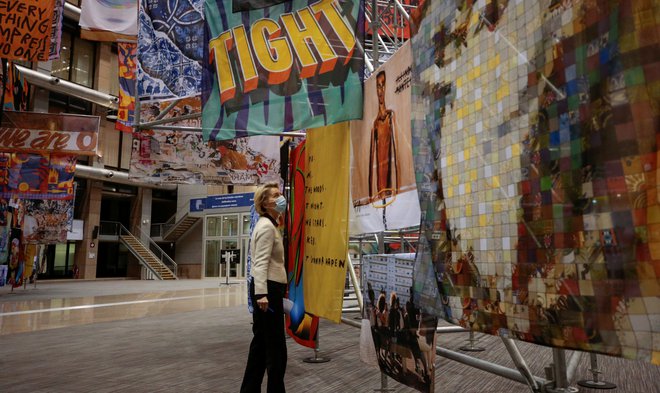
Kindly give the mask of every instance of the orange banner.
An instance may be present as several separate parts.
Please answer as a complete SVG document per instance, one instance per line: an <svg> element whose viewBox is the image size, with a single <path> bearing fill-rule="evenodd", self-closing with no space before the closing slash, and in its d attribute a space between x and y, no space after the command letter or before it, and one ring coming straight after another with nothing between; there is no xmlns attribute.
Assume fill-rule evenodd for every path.
<svg viewBox="0 0 660 393"><path fill-rule="evenodd" d="M55 0L23 0L19 1L0 1L0 57L14 60L47 61L49 57L51 41L51 33Z"/></svg>

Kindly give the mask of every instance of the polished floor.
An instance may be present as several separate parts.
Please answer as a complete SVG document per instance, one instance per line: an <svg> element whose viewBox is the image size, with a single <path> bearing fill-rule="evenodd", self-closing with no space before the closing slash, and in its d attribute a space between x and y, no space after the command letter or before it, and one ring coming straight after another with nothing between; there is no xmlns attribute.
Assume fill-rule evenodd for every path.
<svg viewBox="0 0 660 393"><path fill-rule="evenodd" d="M0 288L0 392L238 392L251 336L250 317L246 309L246 292L244 283L225 285L215 280L144 281L114 280L110 281L82 281L42 282L12 291L5 287ZM338 325L322 321L320 333L320 355L331 361L317 364L302 361L314 355L313 351L287 339L289 358L285 383L289 392L373 392L381 387L380 373L359 361L359 329L343 324ZM436 361L436 392L466 392L516 393L531 391L524 385L439 357ZM599 356L603 378L618 385L612 392L660 392L660 368L644 363ZM479 344L488 349L473 356L509 367L514 367L498 337L478 335ZM551 360L551 349L520 342L520 350L535 375L543 377L544 368ZM438 344L446 348L455 349L465 344L465 332L439 335ZM575 380L588 378L588 355L582 354ZM415 391L388 379L388 387L397 393ZM597 391L583 388L582 392L593 393Z"/></svg>

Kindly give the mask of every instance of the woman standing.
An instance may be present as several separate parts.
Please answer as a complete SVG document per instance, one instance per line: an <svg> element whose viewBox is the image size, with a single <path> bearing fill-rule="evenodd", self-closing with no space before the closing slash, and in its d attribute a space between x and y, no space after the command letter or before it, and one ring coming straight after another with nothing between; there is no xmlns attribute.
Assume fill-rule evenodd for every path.
<svg viewBox="0 0 660 393"><path fill-rule="evenodd" d="M240 393L260 393L264 372L268 371L267 393L285 392L284 380L287 358L284 325L283 300L286 291L287 277L284 262L284 250L282 237L277 228L279 218L286 209L286 200L282 195L276 182L259 186L254 196L255 209L260 216L253 231L251 243L252 263L251 272L253 279L249 293L255 306L253 314L253 332L254 336L250 345L248 358Z"/></svg>

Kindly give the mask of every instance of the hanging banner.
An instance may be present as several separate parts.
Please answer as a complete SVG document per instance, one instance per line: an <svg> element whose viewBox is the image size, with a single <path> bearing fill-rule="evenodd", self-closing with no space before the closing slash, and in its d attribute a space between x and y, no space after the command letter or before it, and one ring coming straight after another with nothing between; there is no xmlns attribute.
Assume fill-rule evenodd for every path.
<svg viewBox="0 0 660 393"><path fill-rule="evenodd" d="M9 244L9 253L8 266L7 283L11 285L14 288L19 287L23 284L24 262L23 249L21 240L22 236L22 232L20 228L14 228L12 227L10 231Z"/></svg>
<svg viewBox="0 0 660 393"><path fill-rule="evenodd" d="M341 319L342 305L346 275L348 248L348 220L350 133L348 122L316 129L308 130L306 143L307 163L305 175L305 206L304 217L305 255L303 267L303 294L305 301L305 310L312 314L339 323Z"/></svg>
<svg viewBox="0 0 660 393"><path fill-rule="evenodd" d="M138 13L138 0L82 0L79 24L81 28L81 38L88 40L103 41L135 41L138 33L137 27Z"/></svg>
<svg viewBox="0 0 660 393"><path fill-rule="evenodd" d="M77 156L73 155L14 153L6 153L0 152L0 198L10 198L15 197L23 199L49 199L72 200L74 196L74 178Z"/></svg>
<svg viewBox="0 0 660 393"><path fill-rule="evenodd" d="M96 155L99 124L100 120L98 116L41 113L31 112L4 112L0 132L0 151L17 152L47 153L51 152L81 155Z"/></svg>
<svg viewBox="0 0 660 393"><path fill-rule="evenodd" d="M413 304L412 296L412 274L415 254L383 254L381 255L364 255L362 261L363 277L367 280L363 287L365 303L363 318L369 321L373 343L361 343L361 345L373 344L375 350L379 367L383 373L403 384L424 392L434 392L435 366L435 334L438 321L436 317L423 312Z"/></svg>
<svg viewBox="0 0 660 393"><path fill-rule="evenodd" d="M660 364L660 341L652 339L660 312L656 306L660 290L657 268L660 259L657 142L660 134L656 104L660 101L658 43L658 20L647 17L657 12L657 5L650 1L586 2L524 0L517 2L466 2L457 9L455 1L429 1L417 17L420 32L412 39L415 74L413 97L413 144L423 220L415 277L416 303L456 324L481 332L517 338L537 344L624 357Z"/></svg>
<svg viewBox="0 0 660 393"><path fill-rule="evenodd" d="M23 236L25 244L54 244L67 242L67 233L73 219L73 199L69 200L21 200L23 212ZM33 265L33 259L26 259L26 268Z"/></svg>
<svg viewBox="0 0 660 393"><path fill-rule="evenodd" d="M321 126L362 117L362 81L364 57L358 46L362 41L364 16L361 0L323 0L312 4L302 0L295 0L253 11L232 13L232 0L206 0L205 11L208 24L209 52L204 77L203 104L203 127L205 139L223 140L257 134L276 133Z"/></svg>
<svg viewBox="0 0 660 393"><path fill-rule="evenodd" d="M136 65L137 45L133 43L125 43L121 42L117 44L118 52L118 67L119 89L119 102L117 116L117 120L115 124L115 129L126 132L133 132L135 110L136 82Z"/></svg>
<svg viewBox="0 0 660 393"><path fill-rule="evenodd" d="M134 135L129 177L141 181L155 183L200 184L229 184L254 185L278 180L280 168L279 149L279 138L268 136L259 136L219 142L204 142L200 132L165 130L141 130ZM200 112L200 101L198 96L182 100L162 118L168 119ZM146 104L141 107L141 118L143 122L154 121L171 102L164 101ZM199 127L199 117L172 123L173 126Z"/></svg>
<svg viewBox="0 0 660 393"><path fill-rule="evenodd" d="M351 122L352 159L351 164L351 189L352 205L350 233L353 235L405 228L419 225L420 217L419 203L412 156L410 124L410 87L412 58L409 43L406 43L382 66L365 82L365 95L364 120Z"/></svg>
<svg viewBox="0 0 660 393"><path fill-rule="evenodd" d="M4 111L26 111L29 100L29 87L27 82L11 61L9 61L7 65L7 70L6 83L4 87ZM0 67L0 84L3 79L2 67Z"/></svg>
<svg viewBox="0 0 660 393"><path fill-rule="evenodd" d="M51 60L55 59L59 59L60 55L61 39L63 18L64 12L64 4L66 0L55 0L54 12L53 13L50 40L49 55L48 59Z"/></svg>
<svg viewBox="0 0 660 393"><path fill-rule="evenodd" d="M288 290L287 297L292 303L291 312L287 315L285 324L287 332L295 341L304 346L315 349L319 321L318 317L306 312L305 305L303 277L303 263L305 255L305 179L307 155L304 140L290 153L290 193L288 197L289 207L285 223L288 236L287 270L288 278Z"/></svg>
<svg viewBox="0 0 660 393"><path fill-rule="evenodd" d="M202 63L204 52L204 15L202 9L204 0L193 0L173 2L169 0L140 0L138 42L138 93L140 101L155 101L199 95L201 91Z"/></svg>
<svg viewBox="0 0 660 393"><path fill-rule="evenodd" d="M18 0L14 1L0 1L0 58L12 60L43 61L49 60L53 22L53 16L56 0Z"/></svg>

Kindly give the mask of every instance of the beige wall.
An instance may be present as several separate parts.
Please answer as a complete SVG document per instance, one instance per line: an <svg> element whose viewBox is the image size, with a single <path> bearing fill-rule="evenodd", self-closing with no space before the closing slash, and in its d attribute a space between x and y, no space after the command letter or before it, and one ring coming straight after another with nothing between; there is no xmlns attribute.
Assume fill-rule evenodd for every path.
<svg viewBox="0 0 660 393"><path fill-rule="evenodd" d="M203 246L203 224L204 220L200 219L184 236L178 239L176 245L175 260L178 266L178 272L179 278L202 278Z"/></svg>

